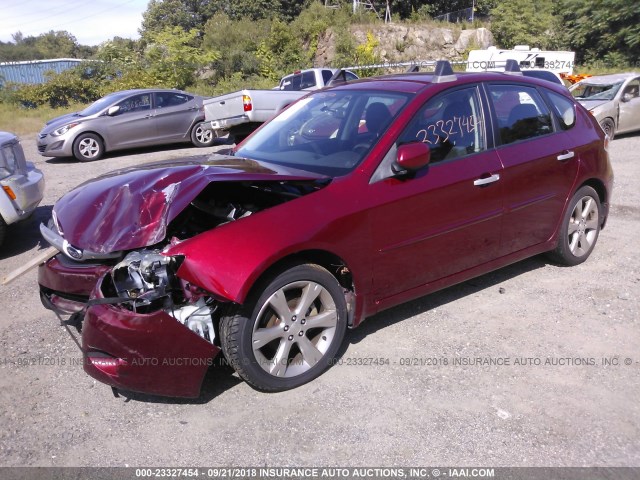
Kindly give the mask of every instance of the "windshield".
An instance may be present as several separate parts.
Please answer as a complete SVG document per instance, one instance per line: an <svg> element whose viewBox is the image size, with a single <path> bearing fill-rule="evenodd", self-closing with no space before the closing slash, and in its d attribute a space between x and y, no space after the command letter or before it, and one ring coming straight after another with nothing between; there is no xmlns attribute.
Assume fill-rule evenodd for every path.
<svg viewBox="0 0 640 480"><path fill-rule="evenodd" d="M585 100L612 100L620 88L623 82L621 82L606 84L592 84L580 82L571 89L571 93L576 99Z"/></svg>
<svg viewBox="0 0 640 480"><path fill-rule="evenodd" d="M410 95L402 93L377 91L329 90L319 92L298 101L267 124L243 144L236 152L237 156L274 163L333 177L344 175L352 171L365 157L408 101Z"/></svg>
<svg viewBox="0 0 640 480"><path fill-rule="evenodd" d="M99 99L77 114L84 117L96 114L105 108L109 106L123 98L129 95L132 92L117 92L108 95Z"/></svg>

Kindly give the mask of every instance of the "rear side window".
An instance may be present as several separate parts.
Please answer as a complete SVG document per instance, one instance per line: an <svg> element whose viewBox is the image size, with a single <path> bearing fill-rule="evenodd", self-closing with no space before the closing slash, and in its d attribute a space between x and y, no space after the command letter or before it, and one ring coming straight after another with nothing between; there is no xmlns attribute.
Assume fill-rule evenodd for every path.
<svg viewBox="0 0 640 480"><path fill-rule="evenodd" d="M307 72L303 72L302 77L300 88L303 89L314 87L316 84L315 76L314 71L305 71Z"/></svg>
<svg viewBox="0 0 640 480"><path fill-rule="evenodd" d="M180 93L166 92L157 92L156 95L156 108L162 108L176 106L183 104L193 99L193 97L185 94Z"/></svg>
<svg viewBox="0 0 640 480"><path fill-rule="evenodd" d="M518 85L489 85L490 97L497 119L500 142L504 145L552 133L551 115L545 103L535 88Z"/></svg>
<svg viewBox="0 0 640 480"><path fill-rule="evenodd" d="M439 95L430 100L424 105L405 130L399 140L399 144L419 141L429 145L431 152L431 163L466 156L486 149L485 134L485 127L481 110L477 89L473 87L457 90Z"/></svg>
<svg viewBox="0 0 640 480"><path fill-rule="evenodd" d="M575 125L576 119L575 105L572 101L563 96L551 91L546 91L548 97L550 101L552 109L556 115L558 122L563 130L567 130L571 128Z"/></svg>

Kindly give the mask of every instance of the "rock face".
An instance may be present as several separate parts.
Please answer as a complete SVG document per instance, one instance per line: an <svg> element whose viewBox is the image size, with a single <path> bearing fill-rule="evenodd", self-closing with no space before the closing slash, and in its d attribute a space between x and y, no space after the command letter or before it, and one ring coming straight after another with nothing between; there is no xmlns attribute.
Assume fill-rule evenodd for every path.
<svg viewBox="0 0 640 480"><path fill-rule="evenodd" d="M372 33L379 43L374 51L383 62L406 62L410 61L446 59L451 60L462 60L465 53L472 49L485 49L495 44L491 31L485 28L463 30L456 26L446 27L434 27L432 23L427 25L415 24L382 24L380 25L355 25L351 27L351 32L357 44L364 44L367 39L367 33ZM330 29L319 42L315 59L315 65L332 65L332 61L335 56L335 34Z"/></svg>

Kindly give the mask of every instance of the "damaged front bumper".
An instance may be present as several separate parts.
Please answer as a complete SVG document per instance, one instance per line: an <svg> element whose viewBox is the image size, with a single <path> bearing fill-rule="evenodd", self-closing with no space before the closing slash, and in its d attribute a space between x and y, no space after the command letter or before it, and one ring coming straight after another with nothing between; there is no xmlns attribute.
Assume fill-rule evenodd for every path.
<svg viewBox="0 0 640 480"><path fill-rule="evenodd" d="M98 284L92 296L92 302L99 302L87 308L82 327L82 345L85 372L97 380L120 389L165 396L194 398L199 396L201 385L207 370L220 351L219 347L210 342L162 309L147 313L136 312L118 304L98 304L105 299L102 287L103 283L112 281L107 274Z"/></svg>
<svg viewBox="0 0 640 480"><path fill-rule="evenodd" d="M108 272L113 267L105 264L83 264L74 262L67 259L64 254L59 253L39 266L38 273L38 279L41 301L45 307L62 315L70 314L81 311L86 305L93 289L101 276Z"/></svg>

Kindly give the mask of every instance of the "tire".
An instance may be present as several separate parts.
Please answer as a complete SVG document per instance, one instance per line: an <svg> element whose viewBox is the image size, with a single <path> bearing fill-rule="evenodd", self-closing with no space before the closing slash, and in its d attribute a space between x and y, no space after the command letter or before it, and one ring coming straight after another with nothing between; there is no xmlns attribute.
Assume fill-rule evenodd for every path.
<svg viewBox="0 0 640 480"><path fill-rule="evenodd" d="M588 186L583 186L573 196L564 215L556 249L551 253L552 259L559 263L572 266L580 264L588 258L596 244L599 234L602 221L602 210L599 197L595 190Z"/></svg>
<svg viewBox="0 0 640 480"><path fill-rule="evenodd" d="M76 159L83 162L98 160L104 155L104 146L102 140L98 135L91 133L85 133L78 136L75 140L73 146L73 154Z"/></svg>
<svg viewBox="0 0 640 480"><path fill-rule="evenodd" d="M211 146L214 142L216 138L212 131L207 129L203 128L205 122L199 122L191 129L191 142L197 147L201 148Z"/></svg>
<svg viewBox="0 0 640 480"><path fill-rule="evenodd" d="M610 141L614 139L615 133L615 126L614 121L610 118L606 118L601 122L601 126L604 131L608 136Z"/></svg>
<svg viewBox="0 0 640 480"><path fill-rule="evenodd" d="M308 264L293 267L275 276L249 300L221 320L220 335L223 352L229 363L245 381L258 390L271 392L282 391L300 386L318 377L330 366L343 340L347 323L347 308L343 290L333 275L320 266Z"/></svg>
<svg viewBox="0 0 640 480"><path fill-rule="evenodd" d="M3 244L6 232L7 226L7 225L2 216L1 214L0 216L0 246Z"/></svg>

